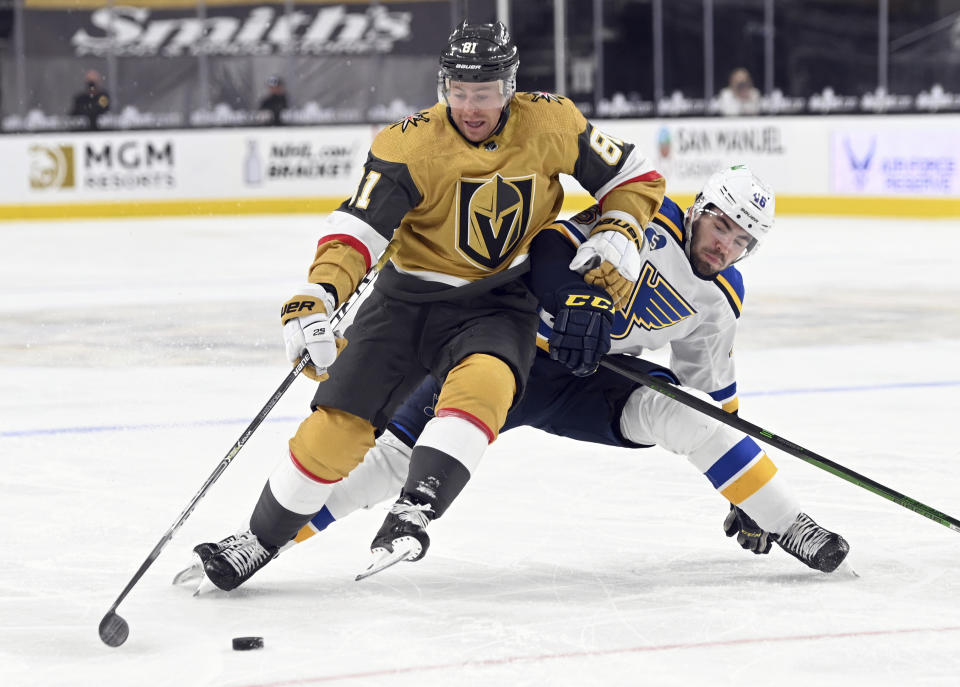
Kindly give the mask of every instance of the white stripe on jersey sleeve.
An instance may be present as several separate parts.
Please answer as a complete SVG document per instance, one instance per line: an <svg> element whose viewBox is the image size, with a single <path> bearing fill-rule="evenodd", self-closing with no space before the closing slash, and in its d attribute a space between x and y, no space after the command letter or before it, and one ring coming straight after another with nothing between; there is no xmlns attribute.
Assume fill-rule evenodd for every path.
<svg viewBox="0 0 960 687"><path fill-rule="evenodd" d="M335 234L344 234L355 238L365 246L370 254L372 263L375 263L386 248L388 241L371 226L356 216L336 210L331 212L322 224L320 237Z"/></svg>
<svg viewBox="0 0 960 687"><path fill-rule="evenodd" d="M630 180L648 173L656 171L656 169L651 163L649 159L639 153L635 146L631 151L628 157L620 171L616 176L598 190L595 196L596 199L601 200L611 191L618 186Z"/></svg>

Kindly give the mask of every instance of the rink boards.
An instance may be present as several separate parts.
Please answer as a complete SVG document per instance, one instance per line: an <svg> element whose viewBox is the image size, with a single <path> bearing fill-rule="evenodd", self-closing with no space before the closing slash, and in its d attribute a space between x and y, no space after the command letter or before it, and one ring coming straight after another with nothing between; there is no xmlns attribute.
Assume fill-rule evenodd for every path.
<svg viewBox="0 0 960 687"><path fill-rule="evenodd" d="M205 130L48 133L0 137L0 217L8 219L328 212L352 195L377 126L365 125L334 126L237 128ZM667 178L670 194L687 203L713 169L734 162L747 162L776 188L780 214L960 217L960 114L937 115L647 119L643 120L599 120L595 122L606 135L636 144ZM572 178L564 178L567 212L582 208L590 199Z"/></svg>

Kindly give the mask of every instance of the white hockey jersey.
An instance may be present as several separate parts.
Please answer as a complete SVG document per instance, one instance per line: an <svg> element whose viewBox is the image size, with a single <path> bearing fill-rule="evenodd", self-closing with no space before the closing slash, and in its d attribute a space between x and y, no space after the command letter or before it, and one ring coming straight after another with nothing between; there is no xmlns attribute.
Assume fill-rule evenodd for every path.
<svg viewBox="0 0 960 687"><path fill-rule="evenodd" d="M645 229L641 274L631 295L627 312L617 311L613 327L611 353L626 353L637 355L669 345L671 349L669 366L677 375L683 385L706 392L727 411L734 412L738 406L733 347L744 295L741 275L735 267L730 266L709 280L695 275L685 251L686 233L683 222L683 212L671 198L666 198L660 210ZM562 232L577 246L587 239L600 214L595 206L570 219L556 222L552 228ZM537 343L544 349L551 333L552 316L542 311Z"/></svg>

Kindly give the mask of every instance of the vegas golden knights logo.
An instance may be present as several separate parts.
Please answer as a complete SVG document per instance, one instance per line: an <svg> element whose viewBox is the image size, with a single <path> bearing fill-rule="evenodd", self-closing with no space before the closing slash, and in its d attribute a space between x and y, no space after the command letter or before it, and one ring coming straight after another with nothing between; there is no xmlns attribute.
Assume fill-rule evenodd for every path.
<svg viewBox="0 0 960 687"><path fill-rule="evenodd" d="M503 178L499 174L489 179L460 179L458 191L458 216L457 239L459 249L471 260L485 268L494 269L506 261L527 230L532 209L535 175L516 178Z"/></svg>

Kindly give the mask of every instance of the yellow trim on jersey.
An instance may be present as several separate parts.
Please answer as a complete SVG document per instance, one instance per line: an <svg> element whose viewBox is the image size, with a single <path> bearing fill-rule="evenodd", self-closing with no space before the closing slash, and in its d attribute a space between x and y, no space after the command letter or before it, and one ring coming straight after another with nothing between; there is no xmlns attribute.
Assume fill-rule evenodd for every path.
<svg viewBox="0 0 960 687"><path fill-rule="evenodd" d="M308 539L318 533L319 530L316 527L312 522L309 522L302 527L294 537L293 541L300 543Z"/></svg>
<svg viewBox="0 0 960 687"><path fill-rule="evenodd" d="M735 289L725 278L722 274L716 274L715 279L725 290L736 306L738 312L742 312L742 302Z"/></svg>
<svg viewBox="0 0 960 687"><path fill-rule="evenodd" d="M667 226L674 234L678 242L682 242L683 238L683 233L672 221L662 213L658 212L655 216L656 219Z"/></svg>
<svg viewBox="0 0 960 687"><path fill-rule="evenodd" d="M738 505L751 496L771 480L777 471L777 467L768 456L764 453L760 459L756 462L738 478L720 493L734 505Z"/></svg>
<svg viewBox="0 0 960 687"><path fill-rule="evenodd" d="M722 410L729 413L733 413L739 411L739 401L737 396L727 401L722 404Z"/></svg>
<svg viewBox="0 0 960 687"><path fill-rule="evenodd" d="M575 248L580 246L581 241L563 224L558 222L558 223L553 224L547 229L552 229L562 233L562 234Z"/></svg>

